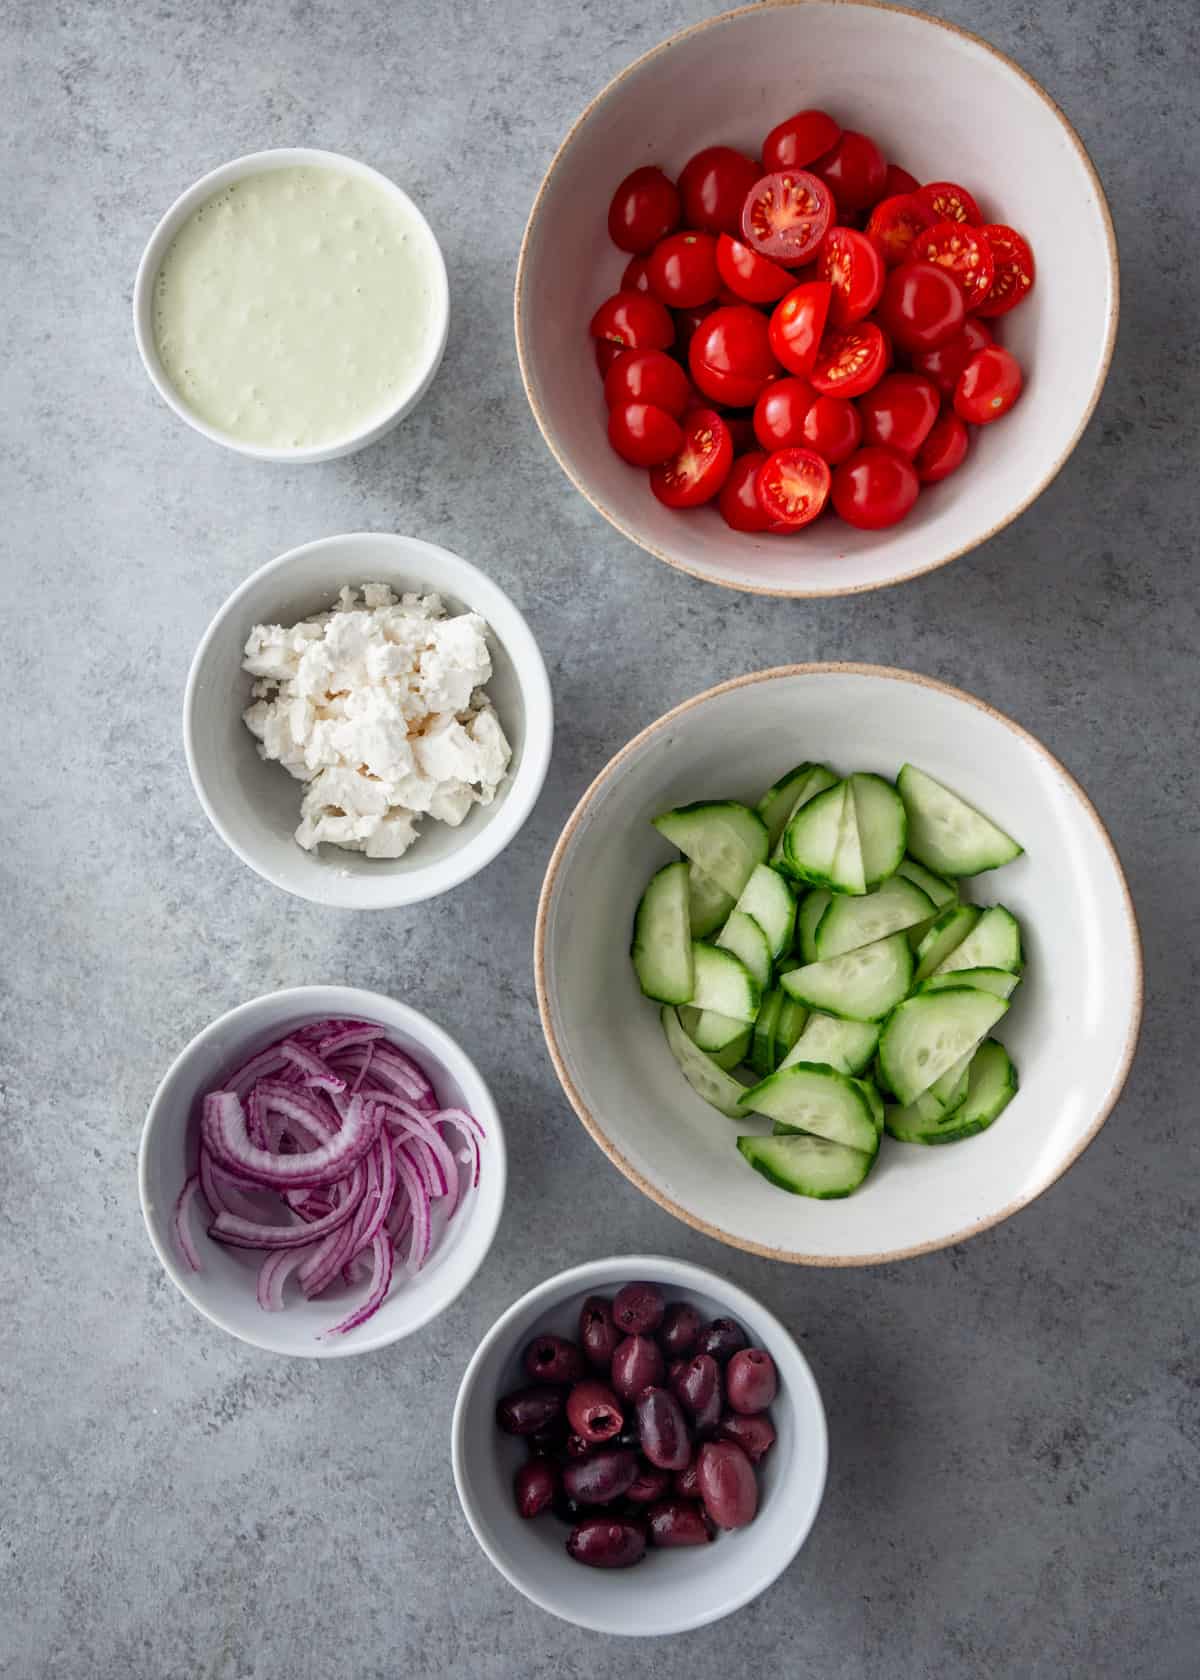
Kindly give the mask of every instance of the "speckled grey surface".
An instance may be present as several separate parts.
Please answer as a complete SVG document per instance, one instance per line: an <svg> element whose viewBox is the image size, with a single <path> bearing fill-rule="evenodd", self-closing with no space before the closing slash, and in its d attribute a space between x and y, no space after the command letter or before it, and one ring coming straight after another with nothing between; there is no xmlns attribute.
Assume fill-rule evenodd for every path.
<svg viewBox="0 0 1200 1680"><path fill-rule="evenodd" d="M1122 244L1125 311L1116 359L1097 417L1067 469L1020 522L971 558L900 590L840 602L773 604L713 590L671 572L622 541L571 491L538 438L518 384L509 321L515 247L536 182L566 124L612 71L707 8L702 0L444 2L0 2L3 335L0 474L7 789L4 801L0 1227L0 1674L7 1680L362 1680L403 1675L521 1680L620 1673L678 1680L775 1671L841 1680L1195 1677L1200 1623L1200 1378L1196 1348L1197 646L1196 519L1197 10L1186 0L1137 9L1111 1L951 0L945 14L986 34L1041 78L1081 127L1108 188ZM870 1272L791 1271L722 1249L663 1215L603 1162L560 1096L538 1032L529 957L535 896L553 837L590 776L634 730L708 683L767 663L837 656L896 662L965 684L1035 730L1092 790L1125 861L1144 926L1149 984L1143 1046L1124 1100L1084 1159L1037 1206L961 1249ZM824 1389L833 1435L829 1492L810 1545L772 1593L724 1625L665 1645L617 1646L535 1612L489 1567L458 1513L446 1449L452 1396L475 1340L515 1295L556 1269L609 1250L665 1250L717 1266L759 1294L798 1331ZM191 794L177 716L189 655L214 609L248 570L302 539L351 528L409 529L481 561L527 610L550 664L561 729L544 799L507 859L443 901L374 919L289 901L245 870L213 835ZM507 1111L513 1167L509 1207L488 1269L451 1312L411 1344L363 1360L317 1365L261 1357L203 1323L161 1275L140 1226L133 1163L146 1100L174 1052L214 1014L262 990L315 979L354 981L472 1021L472 1048ZM127 317L132 275L149 227L186 182L240 150L308 141L362 155L408 183L443 237L456 305L449 354L432 396L398 434L357 459L292 472L211 448L168 415L137 365ZM596 634L615 607L620 636Z"/></svg>

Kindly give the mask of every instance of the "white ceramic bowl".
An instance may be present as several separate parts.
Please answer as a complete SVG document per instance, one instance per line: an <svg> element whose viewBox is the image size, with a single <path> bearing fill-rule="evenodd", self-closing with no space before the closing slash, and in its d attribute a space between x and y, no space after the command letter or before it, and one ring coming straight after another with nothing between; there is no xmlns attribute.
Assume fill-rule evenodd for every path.
<svg viewBox="0 0 1200 1680"><path fill-rule="evenodd" d="M463 1377L452 1422L452 1460L458 1495L475 1537L494 1566L533 1603L568 1621L598 1632L639 1636L676 1634L717 1621L763 1592L790 1564L809 1534L821 1501L827 1468L827 1432L820 1394L808 1364L789 1331L751 1296L705 1268L659 1256L631 1256L590 1262L554 1276L515 1301L483 1338ZM500 1433L494 1420L497 1399L527 1381L520 1364L523 1348L534 1335L550 1332L575 1337L581 1304L589 1294L613 1295L622 1284L639 1278L660 1284L669 1298L692 1302L706 1319L731 1315L775 1361L781 1387L770 1413L778 1436L759 1471L760 1506L754 1523L703 1548L651 1552L634 1568L604 1572L572 1562L565 1549L568 1529L549 1514L532 1521L520 1518L513 1505L513 1476L526 1455L521 1443Z"/></svg>
<svg viewBox="0 0 1200 1680"><path fill-rule="evenodd" d="M1051 1185L1096 1134L1119 1095L1131 1061L1142 1013L1142 966L1137 923L1118 858L1095 810L1070 774L1028 732L970 695L911 673L861 665L808 665L760 672L713 688L665 715L622 749L592 784L568 822L551 859L539 906L535 953L541 1019L559 1078L585 1126L618 1167L662 1207L719 1240L776 1259L820 1265L860 1264L903 1258L962 1240L1008 1217ZM846 1200L823 1202L784 1194L751 1170L733 1148L737 1132L769 1129L768 1122L731 1122L690 1091L664 1044L657 1007L641 996L628 958L628 930L646 880L675 854L649 824L653 815L689 801L728 797L753 800L788 768L806 759L893 776L910 759L1010 830L1027 850L1014 864L966 883L964 896L978 903L1004 902L1020 919L1026 948L1027 972L998 1031L1020 1073L1020 1093L995 1126L976 1138L937 1150L885 1141L877 1164L862 1189Z"/></svg>
<svg viewBox="0 0 1200 1680"><path fill-rule="evenodd" d="M451 1304L471 1281L489 1251L504 1205L507 1155L501 1122L488 1088L472 1062L451 1036L422 1013L383 995L348 987L316 985L269 993L231 1010L202 1030L177 1057L156 1091L145 1120L138 1161L140 1203L150 1239L167 1275L190 1303L217 1326L244 1341L271 1352L314 1358L348 1357L381 1348L414 1333ZM443 1106L464 1106L484 1127L479 1186L469 1189L426 1266L407 1280L398 1271L390 1294L377 1312L356 1330L332 1339L325 1335L362 1297L364 1289L339 1287L310 1302L290 1286L284 1311L267 1313L256 1302L256 1281L262 1255L218 1245L206 1236L202 1214L194 1204L189 1226L204 1269L193 1273L179 1254L173 1230L174 1204L194 1161L200 1101L228 1073L260 1049L309 1022L332 1016L364 1019L385 1027L389 1037L424 1066Z"/></svg>
<svg viewBox="0 0 1200 1680"><path fill-rule="evenodd" d="M553 731L552 700L544 661L528 625L506 594L476 567L444 549L412 537L360 533L320 539L279 556L249 577L227 600L210 625L193 658L185 693L183 727L187 763L197 795L217 832L243 861L271 883L312 902L354 909L394 908L437 896L471 877L498 855L517 833L537 801L549 763ZM278 764L265 762L241 716L250 699L251 679L240 667L250 628L261 622L291 625L308 614L332 607L342 586L384 582L398 591L437 591L451 613L472 609L487 620L494 672L487 688L514 753L508 775L491 806L475 806L459 828L423 818L419 838L401 859L378 859L327 845L309 853L295 842L303 786Z"/></svg>
<svg viewBox="0 0 1200 1680"><path fill-rule="evenodd" d="M957 26L909 10L852 0L800 0L745 8L688 28L636 61L597 96L569 131L542 184L527 225L516 283L516 338L527 394L546 441L574 485L627 537L680 570L732 588L773 595L829 595L867 590L917 576L970 550L1009 523L1046 487L1066 460L1094 409L1108 366L1116 330L1118 282L1115 236L1100 183L1079 138L1049 96L1013 62ZM610 193L632 168L656 162L673 175L701 147L725 142L756 156L769 127L809 105L827 109L848 126L869 131L892 157L922 180L954 178L975 192L986 217L1014 225L1031 240L1038 281L1028 300L1000 324L1000 337L1025 367L1027 385L1014 416L979 433L966 464L945 484L923 493L912 516L891 531L861 533L830 517L793 540L732 533L714 509L682 514L663 508L652 496L646 474L624 464L607 445L603 396L586 327L597 305L617 288L626 257L607 240L606 217Z"/></svg>
<svg viewBox="0 0 1200 1680"><path fill-rule="evenodd" d="M326 461L353 453L380 439L417 406L436 376L445 349L449 326L449 290L444 260L437 239L421 211L395 183L371 167L343 155L312 148L278 148L241 156L209 172L181 195L160 220L145 249L136 275L133 297L134 336L146 372L165 403L183 420L210 440L239 453L261 460L300 464ZM422 256L432 290L430 322L421 357L408 382L385 411L377 412L347 437L303 448L263 446L239 439L210 425L191 409L166 374L157 350L153 322L153 297L155 281L172 240L192 214L217 193L248 176L274 170L300 167L327 168L371 181L398 202L410 218L422 244Z"/></svg>

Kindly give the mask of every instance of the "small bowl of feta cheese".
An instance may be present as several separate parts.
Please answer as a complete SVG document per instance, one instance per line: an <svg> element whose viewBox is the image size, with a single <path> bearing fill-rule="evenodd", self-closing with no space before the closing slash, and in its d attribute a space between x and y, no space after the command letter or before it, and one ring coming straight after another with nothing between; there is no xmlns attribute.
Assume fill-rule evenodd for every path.
<svg viewBox="0 0 1200 1680"><path fill-rule="evenodd" d="M187 763L199 800L218 834L243 861L271 883L312 902L354 909L396 908L435 896L468 879L496 857L516 834L537 801L548 767L552 741L552 700L545 665L530 628L505 593L476 567L445 549L406 535L361 533L321 539L285 553L256 572L225 601L196 650L186 687L183 724Z"/></svg>

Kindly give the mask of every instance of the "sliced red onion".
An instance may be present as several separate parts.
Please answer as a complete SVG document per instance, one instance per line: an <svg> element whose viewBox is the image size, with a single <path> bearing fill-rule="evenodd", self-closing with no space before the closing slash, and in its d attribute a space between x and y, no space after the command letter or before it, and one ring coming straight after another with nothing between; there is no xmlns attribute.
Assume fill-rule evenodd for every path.
<svg viewBox="0 0 1200 1680"><path fill-rule="evenodd" d="M407 1264L410 1270L418 1270L428 1255L431 1240L431 1225L430 1203L424 1182L418 1169L410 1158L406 1144L398 1144L394 1152L398 1174L408 1190L412 1217L412 1229Z"/></svg>
<svg viewBox="0 0 1200 1680"><path fill-rule="evenodd" d="M176 1241L191 1270L198 1273L203 1269L187 1223L195 1196L201 1190L200 1179L198 1173L188 1177L175 1203L173 1218Z"/></svg>
<svg viewBox="0 0 1200 1680"><path fill-rule="evenodd" d="M222 1090L206 1094L202 1107L202 1138L218 1163L236 1171L240 1177L269 1189L329 1185L349 1172L369 1152L382 1124L382 1109L358 1096L348 1099L339 1132L320 1148L299 1154L283 1156L255 1146L248 1136L244 1109L235 1092ZM271 1099L274 1107L281 1101L277 1095Z"/></svg>
<svg viewBox="0 0 1200 1680"><path fill-rule="evenodd" d="M273 1250L265 1259L259 1271L257 1289L258 1304L264 1311L282 1311L284 1306L284 1287L289 1276L305 1259L308 1251L302 1248Z"/></svg>
<svg viewBox="0 0 1200 1680"><path fill-rule="evenodd" d="M368 1023L346 1021L325 1023L325 1027L330 1029L319 1038L318 1047L319 1054L327 1061L348 1047L371 1043L384 1037L384 1029Z"/></svg>
<svg viewBox="0 0 1200 1680"><path fill-rule="evenodd" d="M281 1054L304 1073L308 1086L338 1093L345 1091L347 1083L320 1057L293 1040L283 1042Z"/></svg>
<svg viewBox="0 0 1200 1680"><path fill-rule="evenodd" d="M393 1269L393 1249L385 1234L381 1233L374 1238L372 1246L374 1264L369 1296L359 1307L333 1328L329 1335L344 1334L355 1328L375 1313L385 1300L391 1285Z"/></svg>
<svg viewBox="0 0 1200 1680"><path fill-rule="evenodd" d="M243 1219L228 1213L219 1213L209 1228L209 1235L215 1240L228 1246L265 1249L287 1249L308 1246L343 1226L355 1213L362 1196L361 1187L356 1195L349 1195L323 1219L310 1223L300 1220L288 1225L273 1225Z"/></svg>

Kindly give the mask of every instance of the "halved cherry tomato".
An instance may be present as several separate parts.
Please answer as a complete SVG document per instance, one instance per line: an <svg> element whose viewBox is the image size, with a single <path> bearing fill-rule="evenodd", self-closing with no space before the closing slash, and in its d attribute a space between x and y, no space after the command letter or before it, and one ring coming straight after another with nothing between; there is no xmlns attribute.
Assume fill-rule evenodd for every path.
<svg viewBox="0 0 1200 1680"><path fill-rule="evenodd" d="M860 450L837 468L833 476L832 499L835 510L844 521L860 529L875 530L891 526L905 517L916 501L919 491L919 482L915 468L908 459L887 448L873 447Z"/></svg>
<svg viewBox="0 0 1200 1680"><path fill-rule="evenodd" d="M595 358L597 367L602 377L605 377L618 358L625 353L624 347L620 344L607 339L600 339L595 342Z"/></svg>
<svg viewBox="0 0 1200 1680"><path fill-rule="evenodd" d="M685 417L683 445L676 456L651 470L650 479L652 491L659 501L670 508L688 508L701 505L717 495L729 474L733 458L733 448L728 429L718 414L710 409L695 409Z"/></svg>
<svg viewBox="0 0 1200 1680"><path fill-rule="evenodd" d="M780 363L792 373L806 375L815 360L826 325L832 293L827 281L813 280L797 286L777 305L770 318L769 339L772 350Z"/></svg>
<svg viewBox="0 0 1200 1680"><path fill-rule="evenodd" d="M967 316L961 331L945 343L932 350L915 353L911 359L913 370L931 379L943 394L952 395L963 369L976 352L994 341L992 334L976 316Z"/></svg>
<svg viewBox="0 0 1200 1680"><path fill-rule="evenodd" d="M885 373L890 360L890 347L883 331L873 320L825 334L808 378L819 394L848 398L860 396L872 388Z"/></svg>
<svg viewBox="0 0 1200 1680"><path fill-rule="evenodd" d="M936 220L952 220L974 225L982 225L982 216L972 195L964 188L953 182L932 182L917 189L917 196L934 212Z"/></svg>
<svg viewBox="0 0 1200 1680"><path fill-rule="evenodd" d="M805 415L802 430L802 441L826 460L831 467L839 464L857 450L862 440L862 419L854 403L844 398L821 395L816 397Z"/></svg>
<svg viewBox="0 0 1200 1680"><path fill-rule="evenodd" d="M718 308L705 318L692 337L688 351L689 366L693 380L700 391L714 401L738 408L754 404L763 386L779 374L779 365L771 350L767 318L749 305Z"/></svg>
<svg viewBox="0 0 1200 1680"><path fill-rule="evenodd" d="M953 337L962 327L966 315L962 291L952 274L940 266L925 262L909 262L889 272L879 311L881 321L900 348L909 351L921 351L935 348Z"/></svg>
<svg viewBox="0 0 1200 1680"><path fill-rule="evenodd" d="M684 223L690 228L715 233L738 234L743 202L762 171L754 160L730 147L714 146L703 149L690 159L679 177L679 190L682 197Z"/></svg>
<svg viewBox="0 0 1200 1680"><path fill-rule="evenodd" d="M675 308L697 307L716 298L721 282L716 260L716 241L711 234L687 231L669 235L656 246L649 259L650 290L664 303Z"/></svg>
<svg viewBox="0 0 1200 1680"><path fill-rule="evenodd" d="M933 212L914 193L903 193L884 198L873 208L866 230L868 236L878 248L887 268L896 267L909 258L914 240L926 229L933 226L936 220Z"/></svg>
<svg viewBox="0 0 1200 1680"><path fill-rule="evenodd" d="M999 418L1009 411L1020 395L1023 385L1023 377L1020 366L1014 357L1000 346L993 344L976 353L961 374L954 395L954 410L962 420L982 425Z"/></svg>
<svg viewBox="0 0 1200 1680"><path fill-rule="evenodd" d="M756 484L758 498L773 528L798 529L808 524L822 512L829 498L831 479L828 464L812 450L799 447L789 447L772 452L759 469Z"/></svg>
<svg viewBox="0 0 1200 1680"><path fill-rule="evenodd" d="M654 405L640 402L628 402L615 407L610 412L608 424L608 438L615 452L630 464L641 467L654 467L679 453L685 434L678 421L665 410Z"/></svg>
<svg viewBox="0 0 1200 1680"><path fill-rule="evenodd" d="M821 246L817 261L818 276L832 287L829 316L833 325L843 327L865 318L875 307L882 293L885 279L885 267L879 251L865 234L843 226L835 226L829 230Z"/></svg>
<svg viewBox="0 0 1200 1680"><path fill-rule="evenodd" d="M649 266L645 256L634 256L630 260L622 274L620 290L633 292L650 293Z"/></svg>
<svg viewBox="0 0 1200 1680"><path fill-rule="evenodd" d="M760 394L754 407L753 426L756 439L763 449L770 451L805 442L803 431L805 417L816 398L816 393L805 378L791 377L772 381Z"/></svg>
<svg viewBox="0 0 1200 1680"><path fill-rule="evenodd" d="M869 136L857 131L844 130L836 144L825 154L813 162L812 169L831 190L840 211L870 210L884 194L887 172L887 162L881 150Z"/></svg>
<svg viewBox="0 0 1200 1680"><path fill-rule="evenodd" d="M938 417L913 462L919 481L925 485L937 483L955 471L965 458L968 448L968 433L966 425L952 410L947 410Z"/></svg>
<svg viewBox="0 0 1200 1680"><path fill-rule="evenodd" d="M654 405L676 418L684 413L693 394L689 380L678 362L661 350L622 350L606 376L604 392L609 409L628 403L646 403Z"/></svg>
<svg viewBox="0 0 1200 1680"><path fill-rule="evenodd" d="M893 163L888 163L884 189L885 197L899 195L915 194L919 185L918 180L906 170Z"/></svg>
<svg viewBox="0 0 1200 1680"><path fill-rule="evenodd" d="M932 381L918 374L899 372L889 374L859 401L865 443L869 446L887 446L909 457L916 454L931 430L938 416L940 401L938 392Z"/></svg>
<svg viewBox="0 0 1200 1680"><path fill-rule="evenodd" d="M961 287L967 312L975 310L985 301L991 290L994 274L994 259L988 242L980 230L964 222L941 221L919 235L912 246L912 259L939 264L953 275Z"/></svg>
<svg viewBox="0 0 1200 1680"><path fill-rule="evenodd" d="M766 175L756 182L745 198L741 219L742 236L759 254L789 266L798 266L815 253L833 218L833 200L829 188L813 174L797 170Z"/></svg>
<svg viewBox="0 0 1200 1680"><path fill-rule="evenodd" d="M980 230L990 247L994 262L994 277L991 289L983 303L978 306L978 313L987 318L994 318L1006 313L1022 301L1034 284L1035 272L1032 250L1022 236L1009 226L989 223Z"/></svg>
<svg viewBox="0 0 1200 1680"><path fill-rule="evenodd" d="M789 272L731 236L723 234L718 237L716 258L719 274L725 287L743 301L758 304L771 303L782 297L796 282Z"/></svg>
<svg viewBox="0 0 1200 1680"><path fill-rule="evenodd" d="M762 157L764 171L770 173L805 168L815 159L833 148L841 136L841 126L830 116L820 110L804 110L786 119L770 131L763 144Z"/></svg>
<svg viewBox="0 0 1200 1680"><path fill-rule="evenodd" d="M660 168L645 166L635 170L620 183L610 204L608 223L610 238L622 250L634 253L646 253L660 240L679 226L681 215L681 194Z"/></svg>
<svg viewBox="0 0 1200 1680"><path fill-rule="evenodd" d="M589 330L594 338L609 340L624 349L664 349L674 341L675 333L674 323L663 304L651 296L633 292L618 292L604 302L593 316Z"/></svg>
<svg viewBox="0 0 1200 1680"><path fill-rule="evenodd" d="M718 505L723 519L732 529L746 533L758 533L767 530L771 522L758 499L756 485L758 471L767 458L762 450L752 450L736 458L720 493Z"/></svg>

